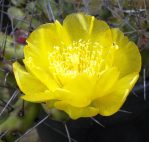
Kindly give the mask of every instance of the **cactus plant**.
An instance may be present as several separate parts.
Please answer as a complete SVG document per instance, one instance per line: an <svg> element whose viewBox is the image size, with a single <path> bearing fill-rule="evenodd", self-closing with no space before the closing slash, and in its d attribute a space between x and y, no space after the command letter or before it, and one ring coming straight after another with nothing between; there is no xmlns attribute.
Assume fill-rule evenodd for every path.
<svg viewBox="0 0 149 142"><path fill-rule="evenodd" d="M105 141L109 138L106 138L105 133L113 140L118 141L110 136L114 133L110 130L114 127L119 139L120 128L126 123L126 130L130 132L133 135L130 131L133 125L137 124L136 129L132 129L138 134L139 139L143 140L147 137L146 130L143 135L138 129L143 130L143 128L149 129L149 126L144 124L149 116L147 113L149 109L148 100L148 89L149 67L148 63L149 47L148 49L149 41L149 34L148 30L149 26L149 4L147 0L141 0L139 1L135 0L129 1L131 0L122 1L124 0L92 0L42 0L44 1L36 0L0 0L1 13L0 24L1 29L0 36L0 114L6 105L7 107L0 117L0 138L2 137L1 141L13 142L27 131L32 126L39 123L34 121L38 115L39 105L27 102L23 102L20 98L22 92L19 93L15 99L8 103L10 99L18 88L15 81L12 69L12 63L17 60L22 64L21 60L23 57L23 50L27 36L32 31L40 25L48 22L52 22L56 19L62 21L69 14L75 12L86 12L95 16L100 19L105 20L110 26L119 28L132 40L138 45L142 55L143 63L142 71L140 74L140 78L137 85L132 91L127 101L120 112L112 116L107 118L100 116L93 118L77 120L75 122L67 119L68 132L64 121L60 122L55 122L55 120L66 120L67 115L54 109L45 111L51 115L52 122L48 120L51 125L45 123L41 124L41 127L48 128L53 131L55 131L54 127L56 127L56 137L60 135L65 137L64 141L77 141L79 142L84 141L95 142L101 140ZM100 122L108 128L103 129L96 123ZM42 134L40 134L44 141L49 136ZM127 142L131 141L135 141L132 135L132 140L126 138ZM78 129L77 124L86 129ZM127 137L127 133L122 135ZM61 136L59 140L63 141ZM8 15L7 19L4 15ZM127 127L130 123L129 129ZM83 130L84 134L80 132ZM41 105L45 107L45 104ZM8 24L4 23L7 21Z"/></svg>

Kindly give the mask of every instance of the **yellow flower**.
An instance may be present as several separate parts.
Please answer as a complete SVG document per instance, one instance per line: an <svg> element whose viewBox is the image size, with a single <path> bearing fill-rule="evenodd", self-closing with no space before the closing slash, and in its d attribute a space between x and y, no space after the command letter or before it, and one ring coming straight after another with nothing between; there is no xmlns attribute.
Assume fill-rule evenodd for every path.
<svg viewBox="0 0 149 142"><path fill-rule="evenodd" d="M81 13L69 14L61 25L58 21L42 25L30 34L29 38L27 40L27 44L24 48L24 60L23 60L25 67L21 66L18 62L13 63L13 67L16 80L19 87L25 95L21 97L26 101L35 102L46 102L47 108L56 108L65 111L72 119L76 119L80 117L90 117L99 114L105 116L111 115L118 111L125 101L128 95L138 78L141 66L141 57L137 46L132 42L118 29L112 28L111 30L109 27L104 21L98 20L93 16L88 15Z"/></svg>

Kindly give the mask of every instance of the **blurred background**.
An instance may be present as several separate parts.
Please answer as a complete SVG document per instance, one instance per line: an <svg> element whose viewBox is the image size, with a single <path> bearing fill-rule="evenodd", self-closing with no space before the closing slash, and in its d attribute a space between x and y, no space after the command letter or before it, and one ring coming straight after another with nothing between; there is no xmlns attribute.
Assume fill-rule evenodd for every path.
<svg viewBox="0 0 149 142"><path fill-rule="evenodd" d="M149 130L149 55L149 0L0 0L0 142L17 142L18 137L20 142L50 142L68 142L107 142L111 141L118 142L148 142L149 138L148 134ZM56 19L62 22L67 15L76 12L85 12L105 21L112 27L119 27L129 39L135 42L140 50L142 57L142 70L138 82L130 94L127 101L119 112L109 117L98 116L94 118L80 119L74 122L70 120L65 124L58 122L48 120L40 105L41 104L36 104L25 102L18 97L23 93L17 87L12 70L12 64L14 61L23 59L23 48L26 42L26 39L31 32L40 25L48 22L52 22ZM55 139L48 136L57 137L57 139ZM105 128L102 127L103 124Z"/></svg>

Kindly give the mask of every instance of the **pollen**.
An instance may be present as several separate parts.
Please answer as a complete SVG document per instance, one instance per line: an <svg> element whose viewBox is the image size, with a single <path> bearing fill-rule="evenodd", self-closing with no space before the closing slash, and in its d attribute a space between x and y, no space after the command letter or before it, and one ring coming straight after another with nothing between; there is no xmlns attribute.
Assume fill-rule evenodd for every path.
<svg viewBox="0 0 149 142"><path fill-rule="evenodd" d="M80 39L81 40L75 41L73 41L72 44L66 47L64 47L54 46L54 48L53 52L50 52L48 56L50 70L54 71L56 75L57 74L60 74L64 76L68 76L71 75L76 76L81 73L86 73L91 76L92 76L99 73L99 71L103 62L102 57L102 50L103 48L98 42L84 41Z"/></svg>

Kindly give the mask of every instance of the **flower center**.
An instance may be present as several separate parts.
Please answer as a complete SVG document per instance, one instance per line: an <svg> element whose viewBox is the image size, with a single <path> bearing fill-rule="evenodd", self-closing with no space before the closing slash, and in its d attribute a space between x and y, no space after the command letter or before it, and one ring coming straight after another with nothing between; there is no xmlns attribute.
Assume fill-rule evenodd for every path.
<svg viewBox="0 0 149 142"><path fill-rule="evenodd" d="M73 41L71 45L66 47L61 46L54 46L54 47L53 51L48 54L49 65L49 69L52 70L52 73L57 74L59 74L65 76L70 76L70 75L75 77L77 75L81 73L87 73L89 76L98 75L98 72L99 74L102 67L103 69L104 58L102 57L104 54L104 49L98 42L94 42L88 41L78 40L80 41Z"/></svg>

